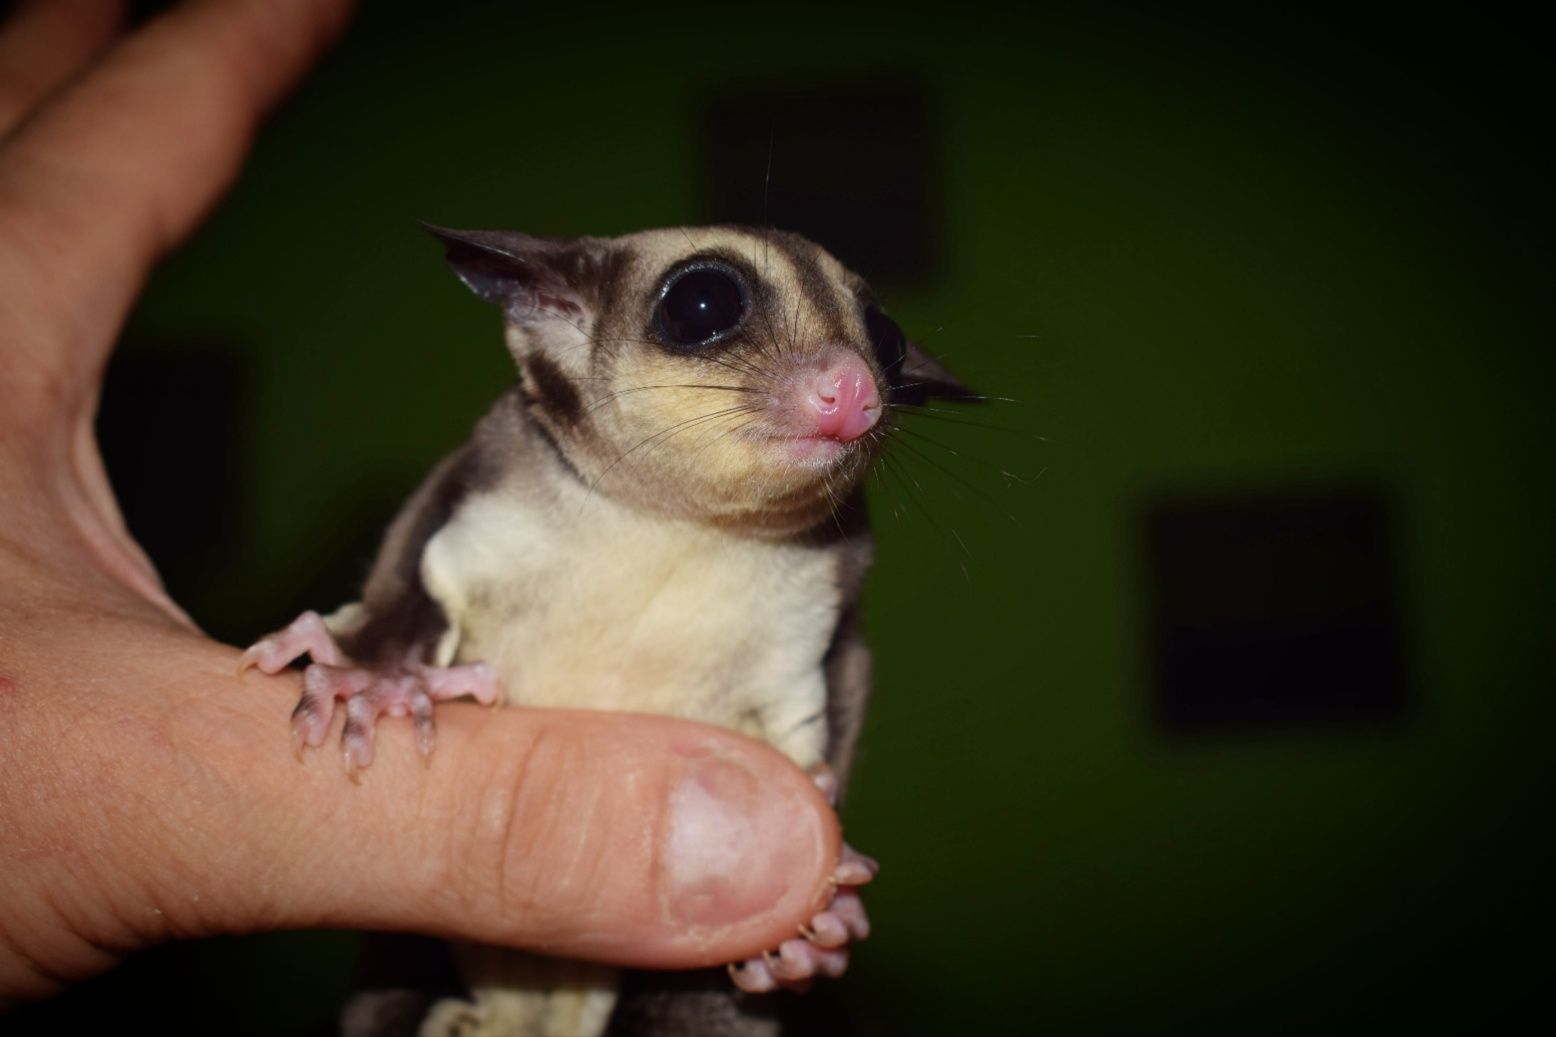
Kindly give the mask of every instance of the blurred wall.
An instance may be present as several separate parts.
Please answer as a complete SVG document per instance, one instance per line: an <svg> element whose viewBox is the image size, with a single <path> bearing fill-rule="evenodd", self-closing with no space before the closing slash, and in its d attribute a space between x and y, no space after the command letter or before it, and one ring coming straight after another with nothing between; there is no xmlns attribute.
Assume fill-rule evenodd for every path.
<svg viewBox="0 0 1556 1037"><path fill-rule="evenodd" d="M903 327L996 401L954 420L920 419L898 453L904 472L872 487L881 554L866 605L879 661L877 694L845 820L851 840L885 864L869 899L877 930L840 988L871 1033L1180 1033L1449 1028L1506 1017L1529 1000L1537 969L1521 942L1549 919L1550 545L1549 169L1537 161L1532 36L1465 10L1452 25L1339 11L1058 4L1013 13L799 6L645 7L626 15L590 6L380 3L264 134L239 188L201 235L157 275L128 333L126 355L222 354L233 411L231 507L195 531L225 546L171 581L206 628L235 642L350 592L394 506L512 378L493 313L462 290L413 221L595 235L699 220L708 213L707 111L725 97L877 75L910 79L930 101L936 264L887 295ZM1158 724L1142 517L1164 495L1286 491L1361 484L1386 501L1402 697L1381 719L1179 731ZM97 1005L164 1018L166 997L239 1009L235 1032L303 1032L325 1020L350 970L350 938L291 935L159 952L95 986ZM772 183L813 181L830 156L781 150L773 131Z"/></svg>

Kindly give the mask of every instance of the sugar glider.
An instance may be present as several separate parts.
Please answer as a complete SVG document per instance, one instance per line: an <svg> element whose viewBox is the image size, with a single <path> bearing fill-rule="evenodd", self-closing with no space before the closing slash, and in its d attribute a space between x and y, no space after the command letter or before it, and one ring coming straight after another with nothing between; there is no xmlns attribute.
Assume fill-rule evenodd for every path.
<svg viewBox="0 0 1556 1037"><path fill-rule="evenodd" d="M520 380L477 425L472 440L439 464L392 524L360 598L324 619L311 612L251 647L241 663L275 674L305 653L313 657L292 722L298 748L323 744L337 701L345 703L342 749L348 770L369 766L380 716L410 716L424 754L434 747L434 701L463 695L524 705L658 712L728 726L771 743L833 791L846 780L869 690L871 658L856 626L857 598L872 555L860 482L888 435L890 408L969 394L938 362L909 342L857 275L805 238L775 230L712 227L656 230L614 238L544 239L513 232L433 230L463 283L500 309ZM765 992L843 971L849 942L869 929L854 888L874 875L875 863L849 850L838 866L838 897L794 940L711 980L633 975L493 948L458 949L467 996L428 1003L385 993L348 1008L347 1030L368 1033L405 1027L406 1005L415 1006L409 1032L442 1034L777 1033L780 1014Z"/></svg>

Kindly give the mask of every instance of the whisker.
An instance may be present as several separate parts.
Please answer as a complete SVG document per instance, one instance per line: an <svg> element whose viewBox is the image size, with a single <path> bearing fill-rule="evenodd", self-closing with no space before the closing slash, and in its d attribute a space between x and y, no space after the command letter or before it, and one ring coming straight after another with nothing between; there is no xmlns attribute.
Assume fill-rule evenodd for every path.
<svg viewBox="0 0 1556 1037"><path fill-rule="evenodd" d="M952 425L968 425L973 428L989 428L1022 437L1022 431L1009 425L997 425L992 422L983 422L966 417L965 411L949 411L941 406L930 406L925 403L884 403L898 413L898 417L928 417L946 422Z"/></svg>
<svg viewBox="0 0 1556 1037"><path fill-rule="evenodd" d="M906 418L922 418L943 423L990 430L1046 443L1050 441L1047 437L1002 425L974 420L966 418L959 412L919 405L887 403L883 405L896 412L893 416L894 421Z"/></svg>
<svg viewBox="0 0 1556 1037"><path fill-rule="evenodd" d="M758 419L751 419L724 430L714 437L703 444L695 453L699 453L721 440L725 438L733 435L744 429L756 424Z"/></svg>
<svg viewBox="0 0 1556 1037"><path fill-rule="evenodd" d="M823 488L828 507L828 514L840 536L846 536L840 519L839 512L841 501L836 491L832 485L830 475L823 473Z"/></svg>
<svg viewBox="0 0 1556 1037"><path fill-rule="evenodd" d="M1014 404L1024 402L1014 398L968 393L964 393L955 397L951 402L998 402ZM926 386L934 384L928 381L917 381L894 386L892 388L898 391ZM892 406L902 406L911 407L920 405L905 403L893 403Z"/></svg>
<svg viewBox="0 0 1556 1037"><path fill-rule="evenodd" d="M983 489L907 441L899 441L899 446L975 494L998 511L1013 523L1020 524L1015 516L1006 509ZM925 437L920 437L932 442Z"/></svg>
<svg viewBox="0 0 1556 1037"><path fill-rule="evenodd" d="M737 416L742 413L750 413L761 408L747 407L733 409L729 411L710 414L691 422L683 422L680 427L675 429L652 445L657 448L662 446L676 435L702 425L719 418ZM705 441L702 447L697 448L693 453L697 453L719 437Z"/></svg>
<svg viewBox="0 0 1556 1037"><path fill-rule="evenodd" d="M763 321L767 332L768 342L772 349L772 355L775 359L781 357L782 353L781 344L773 328L770 308L764 305L761 310ZM763 238L764 242L764 251L766 246L769 232L764 232ZM764 254L764 268L766 263L766 259Z"/></svg>
<svg viewBox="0 0 1556 1037"><path fill-rule="evenodd" d="M947 444L897 423L892 423L893 431L914 437L941 449L964 461L968 461L990 470L1012 482L1024 485L1031 485L1033 481L1001 467L978 456L964 453Z"/></svg>
<svg viewBox="0 0 1556 1037"><path fill-rule="evenodd" d="M724 367L737 372L749 374L759 379L769 379L773 377L772 373L743 357L738 357L733 354L727 354L721 357L709 353L698 358L698 359Z"/></svg>
<svg viewBox="0 0 1556 1037"><path fill-rule="evenodd" d="M714 390L741 393L759 393L763 390L748 387L691 383L677 384L667 383L635 386L610 392L592 403L588 408L590 412L624 395L650 390L667 389Z"/></svg>
<svg viewBox="0 0 1556 1037"><path fill-rule="evenodd" d="M770 212L769 208L773 161L775 146L775 120L770 121L769 145L764 182L763 207L763 219L764 231L771 231ZM764 232L763 239L763 276L766 277L768 270L768 236Z"/></svg>
<svg viewBox="0 0 1556 1037"><path fill-rule="evenodd" d="M867 476L872 479L884 490L886 486L886 470L883 456L878 454L872 461ZM892 509L894 521L901 521L901 512L895 495L889 502Z"/></svg>
<svg viewBox="0 0 1556 1037"><path fill-rule="evenodd" d="M620 455L597 476L589 486L591 495L607 474L639 449L657 440L667 437L684 428L693 424L739 413L745 413L758 409L751 405L742 405L724 409L681 421L642 440Z"/></svg>
<svg viewBox="0 0 1556 1037"><path fill-rule="evenodd" d="M901 477L906 479L902 486L919 511L943 539L955 533L942 524L927 507L919 494L923 488L907 469L902 464L901 460L893 458L888 464L888 468L895 468ZM971 556L966 545L958 534L954 538L966 557ZM958 563L965 579L970 583L970 576L964 562Z"/></svg>

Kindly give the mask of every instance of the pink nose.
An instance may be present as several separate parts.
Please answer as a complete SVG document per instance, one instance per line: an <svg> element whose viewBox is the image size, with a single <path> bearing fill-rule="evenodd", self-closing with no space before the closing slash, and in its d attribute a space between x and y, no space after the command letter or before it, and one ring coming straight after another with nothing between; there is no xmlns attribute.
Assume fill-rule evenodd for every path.
<svg viewBox="0 0 1556 1037"><path fill-rule="evenodd" d="M861 358L849 354L814 377L809 385L806 398L808 416L812 419L816 435L831 437L843 442L852 442L870 430L880 417L881 405L873 374Z"/></svg>

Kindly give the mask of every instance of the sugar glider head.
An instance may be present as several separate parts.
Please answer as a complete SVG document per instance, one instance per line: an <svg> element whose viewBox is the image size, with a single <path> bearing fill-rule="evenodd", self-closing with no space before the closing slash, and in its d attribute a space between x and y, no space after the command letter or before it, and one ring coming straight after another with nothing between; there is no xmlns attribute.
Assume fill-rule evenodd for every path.
<svg viewBox="0 0 1556 1037"><path fill-rule="evenodd" d="M521 372L521 387L531 414L579 476L597 491L664 513L776 533L806 529L848 498L884 438L886 407L970 395L941 365L911 343L872 298L863 280L804 237L771 230L718 227L655 230L614 238L544 239L513 232L430 229L445 245L449 260L467 287L505 312L507 342Z"/></svg>

